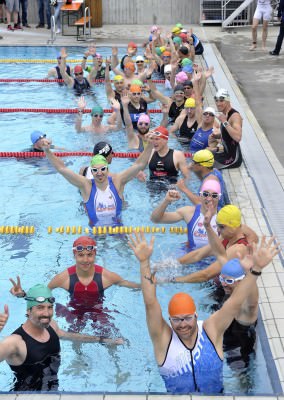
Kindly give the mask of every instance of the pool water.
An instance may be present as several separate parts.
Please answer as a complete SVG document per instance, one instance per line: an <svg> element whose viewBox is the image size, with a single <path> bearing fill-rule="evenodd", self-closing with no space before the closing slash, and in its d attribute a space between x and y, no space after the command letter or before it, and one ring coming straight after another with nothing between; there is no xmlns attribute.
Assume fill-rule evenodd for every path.
<svg viewBox="0 0 284 400"><path fill-rule="evenodd" d="M1 310L5 301L9 304L10 318L1 337L8 334L18 327L25 319L25 301L11 296L9 278L20 275L24 289L36 283L47 283L56 274L73 265L72 244L78 235L59 234L54 232L56 226L81 226L84 230L89 224L83 208L79 191L56 173L46 159L27 160L2 158L1 163L2 201L0 213L2 225L33 225L36 232L32 235L1 235L0 241L1 269L0 287L1 291ZM61 341L62 362L59 374L60 391L89 392L165 392L165 387L159 375L146 325L143 299L140 291L114 286L106 290L104 305L111 319L112 335L125 338L126 342L123 346L111 347L98 344L83 344ZM70 151L90 151L99 140L108 140L116 152L128 151L125 132L114 132L103 136L75 132L75 116L71 114L0 113L1 146L0 151L20 151L30 146L30 132L36 129L46 132L53 139L53 143ZM55 83L0 83L1 107L28 107L72 108L76 107L75 97L70 90ZM97 236L98 245L96 262L101 265L129 280L139 282L139 265L123 236ZM242 375L224 364L224 380L225 394L273 394L266 364L258 338L256 353L248 374ZM125 191L125 204L123 212L123 222L125 226L152 226L150 214L164 196L164 192L153 193L144 183L133 180L127 184ZM207 319L214 304L211 294L214 289L210 284L168 284L157 287L157 294L166 319L168 301L176 291L187 291L195 298L200 319ZM186 241L186 235L170 234L167 226L167 233L157 233L153 261L170 260L173 269L177 268L173 258L180 244ZM0 64L0 77L6 78L17 77L43 78L51 64ZM0 49L0 58L35 58L46 59L55 58L59 49L49 47L43 48L5 48ZM6 363L2 363L0 369L0 391L9 391L14 377ZM94 90L95 96L87 96L88 108L97 102L105 108L109 106L105 98L103 85L97 85ZM72 170L77 171L89 162L88 157L68 157L63 160ZM133 160L114 158L110 171L117 172L128 167ZM68 295L58 288L54 293L58 303L64 304L68 303ZM74 47L67 50L71 58L81 58L84 48ZM100 334L101 330L99 326L94 330L88 322L83 333ZM60 327L67 330L69 325L61 316L58 320ZM153 126L159 123L162 114L152 114ZM188 204L184 197L169 209ZM171 137L169 147L181 148ZM197 190L198 182L192 177L192 189ZM84 125L89 123L91 117L87 114L83 119ZM109 54L110 49L100 48L102 55ZM47 226L53 227L53 233L48 235ZM190 267L184 267L182 272L188 271ZM158 108L155 103L151 108ZM124 54L121 48L120 56Z"/></svg>

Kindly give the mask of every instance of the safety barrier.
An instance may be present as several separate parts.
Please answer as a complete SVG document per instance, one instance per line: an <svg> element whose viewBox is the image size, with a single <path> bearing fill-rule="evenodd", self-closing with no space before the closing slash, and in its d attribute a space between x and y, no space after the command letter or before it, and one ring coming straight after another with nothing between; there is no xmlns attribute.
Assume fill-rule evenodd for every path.
<svg viewBox="0 0 284 400"><path fill-rule="evenodd" d="M0 108L0 113L14 113L18 112L39 113L48 113L55 114L59 113L70 114L74 114L78 113L78 109L59 109L39 108ZM150 113L159 113L163 112L159 109L151 109L147 111ZM112 113L114 109L104 109L103 112L106 113ZM91 113L92 109L84 109L83 113L88 114L86 113Z"/></svg>
<svg viewBox="0 0 284 400"><path fill-rule="evenodd" d="M91 233L95 235L118 234L128 234L141 232L146 233L166 233L166 229L164 226L160 227L154 226L119 226L115 227L107 226L100 226L91 228L79 226L65 226L56 227L48 226L47 230L48 234L56 233L59 234L64 234L64 233L73 235L77 234L81 235L82 233L87 234ZM34 234L36 230L34 226L0 226L0 234L4 235L8 234L13 235L21 234L30 235ZM186 234L188 231L187 227L174 226L170 226L168 229L169 232L173 234Z"/></svg>
<svg viewBox="0 0 284 400"><path fill-rule="evenodd" d="M46 157L45 153L43 152L0 152L0 158L42 158ZM93 153L89 152L54 152L54 153L57 157L82 156L93 156ZM139 152L128 153L122 152L114 152L112 157L121 158L138 158L140 154ZM185 157L189 158L191 157L191 153L184 153Z"/></svg>
<svg viewBox="0 0 284 400"><path fill-rule="evenodd" d="M0 78L0 83L29 83L33 82L48 83L62 83L65 81L62 79L50 79L44 78L40 79L32 78ZM155 83L163 83L166 81L162 79L155 79L151 81ZM94 82L97 83L104 83L105 81L105 79L95 79ZM114 82L112 79L111 82Z"/></svg>

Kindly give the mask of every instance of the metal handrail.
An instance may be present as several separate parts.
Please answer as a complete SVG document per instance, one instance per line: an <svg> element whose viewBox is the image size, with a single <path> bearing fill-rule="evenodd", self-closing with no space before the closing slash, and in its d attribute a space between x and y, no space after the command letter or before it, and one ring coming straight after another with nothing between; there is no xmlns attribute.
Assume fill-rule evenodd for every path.
<svg viewBox="0 0 284 400"><path fill-rule="evenodd" d="M55 19L53 14L51 17L51 39L47 41L49 42L47 43L51 43L53 44L55 42L56 38L56 34Z"/></svg>
<svg viewBox="0 0 284 400"><path fill-rule="evenodd" d="M91 20L90 11L89 7L85 7L84 14L84 40L86 40L86 30L87 26L86 19L88 16L88 36L91 36Z"/></svg>

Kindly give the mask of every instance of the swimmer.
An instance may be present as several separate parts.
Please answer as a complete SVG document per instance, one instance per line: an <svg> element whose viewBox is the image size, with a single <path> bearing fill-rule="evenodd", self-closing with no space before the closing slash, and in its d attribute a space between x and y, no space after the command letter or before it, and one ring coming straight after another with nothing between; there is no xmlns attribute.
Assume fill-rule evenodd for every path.
<svg viewBox="0 0 284 400"><path fill-rule="evenodd" d="M84 54L83 59L81 63L82 69L88 72L91 72L92 68L95 68L97 72L95 78L95 80L100 79L104 79L105 77L105 67L103 64L103 58L101 54L96 52L96 47L94 46L90 46L86 52ZM87 60L90 55L93 57L93 66L86 66Z"/></svg>
<svg viewBox="0 0 284 400"><path fill-rule="evenodd" d="M168 212L166 210L169 205L181 199L181 193L177 190L169 190L161 204L156 208L153 211L151 215L151 221L155 223L163 223L172 224L183 220L186 224L188 229L188 242L187 244L188 248L192 250L202 248L208 244L208 240L206 231L203 225L204 217L210 204L214 210L215 215L212 219L211 223L215 232L217 232L217 228L216 217L219 198L221 197L221 187L218 181L208 179L202 186L200 192L200 203L195 206L186 206L178 208L174 211Z"/></svg>
<svg viewBox="0 0 284 400"><path fill-rule="evenodd" d="M76 132L89 132L98 134L102 134L107 133L111 131L117 131L122 129L122 123L120 113L120 105L118 101L114 99L111 100L111 105L116 115L116 119L117 125L103 125L102 121L104 114L103 108L101 106L97 105L92 108L91 113L92 120L91 125L86 126L82 126L82 116L85 109L87 105L84 96L82 96L77 100L78 108L78 114L76 118L75 125Z"/></svg>
<svg viewBox="0 0 284 400"><path fill-rule="evenodd" d="M109 176L108 163L106 159L101 155L97 155L92 158L90 162L93 179L91 180L74 172L67 167L62 160L54 155L50 150L50 144L45 140L43 147L47 157L56 170L70 183L75 186L80 190L89 218L90 226L99 225L115 225L120 224L123 194L126 183L135 177L139 171L144 170L151 154L153 147L151 143L151 136L149 133L145 140L149 140L149 144L145 150L131 166L122 172L116 174L113 178ZM102 208L99 203L106 205Z"/></svg>
<svg viewBox="0 0 284 400"><path fill-rule="evenodd" d="M57 54L57 64L56 66L51 68L48 72L47 79L51 78L58 79L63 79L63 78L60 71L61 60L61 53ZM71 76L73 72L73 69L68 65L65 66L65 67L67 75Z"/></svg>
<svg viewBox="0 0 284 400"><path fill-rule="evenodd" d="M128 96L124 96L124 99L121 98L121 102L123 107L123 110L127 107L128 112L130 116L132 124L134 129L137 129L137 123L139 118L141 114L146 114L147 112L147 103L144 99L142 95L142 88L141 86L136 84L132 84L129 89L129 93ZM126 106L126 99L128 99L128 103ZM126 126L125 119L126 118L124 115L124 121L124 122ZM125 112L124 110L123 112L123 116Z"/></svg>
<svg viewBox="0 0 284 400"><path fill-rule="evenodd" d="M74 78L70 76L66 73L66 63L67 53L65 48L61 48L61 58L60 71L65 83L68 87L73 89L77 95L81 95L87 91L95 84L94 80L98 71L94 67L90 73L89 73L87 78L84 77L84 73L81 65L76 65L74 68Z"/></svg>
<svg viewBox="0 0 284 400"><path fill-rule="evenodd" d="M111 164L113 156L113 151L112 147L109 143L102 141L96 144L93 149L93 156L97 155L97 154L102 156L105 157L109 165ZM90 166L84 166L80 168L79 174L88 178L89 179L93 179L93 177ZM112 175L111 172L110 175Z"/></svg>
<svg viewBox="0 0 284 400"><path fill-rule="evenodd" d="M240 145L240 142L242 138L242 118L237 110L233 109L230 102L230 96L228 90L222 88L217 91L214 97L218 112L216 116L220 123L221 143L224 151L215 151L215 166L217 169L236 168L242 164L242 157Z"/></svg>
<svg viewBox="0 0 284 400"><path fill-rule="evenodd" d="M59 150L68 151L64 148L53 145L52 144L52 140L46 137L47 135L40 131L33 131L30 136L32 144L32 147L25 151L38 152L44 152L43 148L42 146L45 141L48 141L50 148L57 150Z"/></svg>
<svg viewBox="0 0 284 400"><path fill-rule="evenodd" d="M141 285L145 306L147 324L160 374L164 381L167 391L172 394L189 394L197 392L215 394L222 393L223 389L222 371L223 367L223 334L238 315L242 306L248 297L252 286L256 284L257 277L279 251L273 244L271 239L268 243L264 240L259 248L254 247L252 256L253 268L239 284L230 297L219 310L204 321L198 321L197 309L193 299L186 293L177 293L171 299L168 306L170 326L163 317L161 307L156 296L156 286L150 266L150 260L154 245L154 237L147 243L143 233L131 235L129 245L140 263ZM240 261L246 263L246 258Z"/></svg>
<svg viewBox="0 0 284 400"><path fill-rule="evenodd" d="M252 34L252 44L249 50L252 51L256 49L257 45L257 30L260 20L263 19L262 36L262 50L266 50L266 42L268 31L268 24L271 19L272 15L272 11L271 2L270 0L258 0L257 2L257 6L253 17Z"/></svg>
<svg viewBox="0 0 284 400"><path fill-rule="evenodd" d="M221 238L223 246L226 251L226 255L229 260L235 258L241 258L249 254L249 244L258 242L258 237L254 231L246 225L242 224L241 219L241 211L234 205L226 205L218 211L216 219L217 227L217 231ZM219 261L217 260L204 269L184 276L176 277L174 281L188 283L205 282L219 275L222 267ZM210 244L207 245L183 256L178 260L182 264L194 263L213 254Z"/></svg>
<svg viewBox="0 0 284 400"><path fill-rule="evenodd" d="M137 70L135 73L137 75L142 74L146 71L147 67L146 68L144 57L143 57L139 55L139 56L136 57L135 62Z"/></svg>
<svg viewBox="0 0 284 400"><path fill-rule="evenodd" d="M138 49L137 46L137 44L131 41L131 42L128 43L127 50L127 54L126 54L121 58L120 65L121 70L124 71L125 67L125 64L129 62L133 62L133 58L136 54ZM115 60L116 64L117 66L118 64L118 59ZM112 55L115 57L117 57L117 53Z"/></svg>
<svg viewBox="0 0 284 400"><path fill-rule="evenodd" d="M230 203L229 200L225 183L221 172L215 168L213 168L214 164L214 156L212 152L206 149L197 152L193 155L191 164L189 166L190 171L194 172L194 173L201 182L198 192L198 194L201 190L203 183L209 180L214 180L220 183L221 190L221 195L219 199L218 206L222 207L225 205ZM201 197L189 190L185 183L183 179L177 182L177 186L189 199L192 203L196 205L201 203Z"/></svg>
<svg viewBox="0 0 284 400"><path fill-rule="evenodd" d="M47 391L58 390L58 379L57 375L60 364L60 344L59 339L69 340L90 343L102 343L115 345L124 344L121 338L114 339L71 332L62 330L53 318L54 306L55 300L49 287L47 287L41 284L37 284L30 288L27 293L23 292L19 293L19 297L24 297L27 303L26 312L27 320L9 336L0 342L0 362L5 360L15 375L16 380L14 383L13 391ZM0 313L0 331L2 331L8 320L9 316L8 306L4 305L4 312Z"/></svg>

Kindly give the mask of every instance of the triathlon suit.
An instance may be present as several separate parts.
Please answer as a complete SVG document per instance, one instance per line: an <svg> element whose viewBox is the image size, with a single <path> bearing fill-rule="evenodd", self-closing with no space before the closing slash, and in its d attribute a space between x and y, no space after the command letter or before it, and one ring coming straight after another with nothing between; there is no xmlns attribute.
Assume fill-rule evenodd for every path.
<svg viewBox="0 0 284 400"><path fill-rule="evenodd" d="M190 250L200 248L208 244L208 239L206 230L203 223L204 221L204 216L201 212L201 204L196 205L194 213L191 219L187 224L188 234L188 246ZM216 234L217 232L216 213L211 220L210 224Z"/></svg>
<svg viewBox="0 0 284 400"><path fill-rule="evenodd" d="M194 153L200 150L206 149L208 146L208 139L210 135L213 131L213 127L208 130L204 131L201 127L197 129L193 136L191 140L190 146L190 150L193 154Z"/></svg>
<svg viewBox="0 0 284 400"><path fill-rule="evenodd" d="M168 152L164 157L159 156L157 151L154 152L152 157L149 163L150 176L150 180L160 180L160 179L169 181L171 183L177 183L178 171L175 166L173 160L174 150L170 148Z"/></svg>
<svg viewBox="0 0 284 400"><path fill-rule="evenodd" d="M203 54L204 50L203 46L201 42L198 37L194 34L191 35L191 36L193 40L193 44L195 48L195 53L196 55L200 55Z"/></svg>
<svg viewBox="0 0 284 400"><path fill-rule="evenodd" d="M190 143L192 138L198 127L198 122L196 121L195 120L191 127L188 127L187 123L188 121L188 116L186 116L180 127L179 132L177 136L177 139L181 142L185 144L189 144Z"/></svg>
<svg viewBox="0 0 284 400"><path fill-rule="evenodd" d="M94 79L105 79L105 67L101 67L100 71L99 69L96 75L96 78Z"/></svg>
<svg viewBox="0 0 284 400"><path fill-rule="evenodd" d="M223 147L224 147L224 151L220 153L215 153L214 156L216 165L215 165L217 169L231 168L235 168L239 167L242 163L242 156L240 146L240 144L231 137L228 132L226 128L221 123L220 127L221 131L221 139ZM239 113L235 109L231 108L229 112L227 117L228 121L234 113Z"/></svg>
<svg viewBox="0 0 284 400"><path fill-rule="evenodd" d="M128 104L128 108L130 116L132 122L133 128L137 130L137 123L140 116L140 115L144 113L144 114L147 113L147 104L145 100L144 99L140 99L140 103L139 108L136 108L131 102Z"/></svg>
<svg viewBox="0 0 284 400"><path fill-rule="evenodd" d="M57 374L60 364L60 346L59 337L50 325L47 329L50 336L48 341L43 343L38 341L30 336L21 326L12 333L21 336L26 345L27 351L27 355L22 365L17 366L9 365L14 372L17 380L14 386L14 391L43 391L58 390L58 379Z"/></svg>
<svg viewBox="0 0 284 400"><path fill-rule="evenodd" d="M179 107L174 101L173 101L170 107L168 114L170 120L169 121L170 124L173 124L177 118L180 114L184 107L185 100Z"/></svg>
<svg viewBox="0 0 284 400"><path fill-rule="evenodd" d="M221 172L215 168L214 169L204 176L201 184L199 188L199 192L200 192L204 181L206 178L212 175L218 178L219 184L220 182L221 192L221 197L218 202L218 207L222 208L224 206L228 204L230 204L230 202L227 191L226 186L224 181L223 176Z"/></svg>
<svg viewBox="0 0 284 400"><path fill-rule="evenodd" d="M63 79L63 78L61 74L59 66L58 65L56 66L55 67L57 74L57 79ZM68 64L66 67L66 73L70 76L71 76L71 72L70 67Z"/></svg>
<svg viewBox="0 0 284 400"><path fill-rule="evenodd" d="M76 94L77 95L81 95L85 92L89 90L91 87L87 79L85 78L84 77L82 83L78 83L80 82L75 78L74 77L74 82L73 89L75 90Z"/></svg>
<svg viewBox="0 0 284 400"><path fill-rule="evenodd" d="M99 226L106 225L115 226L120 223L120 217L122 209L122 200L119 195L113 183L112 179L109 175L108 180L109 184L108 184L107 188L103 191L97 188L95 183L92 178L92 187L89 199L85 203L85 207L88 214L91 226L97 225Z"/></svg>
<svg viewBox="0 0 284 400"><path fill-rule="evenodd" d="M76 270L76 265L72 266L67 269L70 279L70 284L68 290L71 299L69 305L74 308L78 308L78 306L85 309L88 308L92 311L94 311L94 307L98 302L102 304L102 299L104 295L104 290L102 281L102 277L103 267L102 267L94 263L94 273L92 281L87 285L82 284L78 277Z"/></svg>
<svg viewBox="0 0 284 400"><path fill-rule="evenodd" d="M238 244L242 244L246 246L248 246L248 242L246 238L244 237L242 237L232 244L233 245ZM223 238L222 243L225 249L227 249L227 248L229 241L228 239L224 239Z"/></svg>
<svg viewBox="0 0 284 400"><path fill-rule="evenodd" d="M198 321L198 334L193 349L188 348L181 340L176 333L172 330L172 336L166 354L165 362L159 367L159 371L168 392L174 394L189 394L193 392L198 392L214 394L223 392L222 377L223 361L219 356L214 346L203 327L203 321Z"/></svg>
<svg viewBox="0 0 284 400"><path fill-rule="evenodd" d="M115 90L114 89L115 98L118 102L119 100L120 106L120 112L123 124L125 125L124 118L124 114L123 107L121 101L121 94L119 93Z"/></svg>

